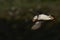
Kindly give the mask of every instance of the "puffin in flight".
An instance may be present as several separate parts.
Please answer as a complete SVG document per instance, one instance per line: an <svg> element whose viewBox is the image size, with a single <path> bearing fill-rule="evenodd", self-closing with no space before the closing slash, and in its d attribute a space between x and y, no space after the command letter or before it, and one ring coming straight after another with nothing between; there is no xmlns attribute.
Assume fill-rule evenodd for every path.
<svg viewBox="0 0 60 40"><path fill-rule="evenodd" d="M35 24L31 27L32 30L36 30L41 27L42 24L43 23L43 21L54 20L54 17L52 15L40 14L39 15L35 15L32 20ZM44 20L42 21L42 20Z"/></svg>

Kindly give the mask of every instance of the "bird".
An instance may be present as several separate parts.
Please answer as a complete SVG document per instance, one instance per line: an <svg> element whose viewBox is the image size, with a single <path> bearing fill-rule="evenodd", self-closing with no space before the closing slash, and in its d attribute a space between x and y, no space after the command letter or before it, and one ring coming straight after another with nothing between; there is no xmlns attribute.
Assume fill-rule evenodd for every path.
<svg viewBox="0 0 60 40"><path fill-rule="evenodd" d="M54 20L54 17L53 16L49 14L50 15L42 14L38 14L40 15L35 15L32 19L32 20L34 23L34 24L31 28L32 30L36 30L40 28L41 28L42 24L43 22L44 24L44 21Z"/></svg>

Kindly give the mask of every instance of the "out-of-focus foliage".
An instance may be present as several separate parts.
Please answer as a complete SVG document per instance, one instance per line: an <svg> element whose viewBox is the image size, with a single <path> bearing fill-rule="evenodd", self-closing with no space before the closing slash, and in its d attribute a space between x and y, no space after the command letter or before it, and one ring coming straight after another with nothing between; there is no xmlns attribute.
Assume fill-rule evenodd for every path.
<svg viewBox="0 0 60 40"><path fill-rule="evenodd" d="M39 40L40 38L42 38L42 40L49 39L50 40L51 39L51 37L54 37L52 39L55 39L55 38L58 39L60 34L58 33L57 36L55 35L56 34L54 28L57 28L55 26L59 26L59 24L57 25L54 24L54 23L57 23L60 22L60 0L0 0L0 31L2 32L3 31L3 34L1 33L3 35L2 37L0 37L0 39L4 39L4 40L8 38L8 40L10 40L10 39L13 40L13 39L16 40L16 36L18 40L22 40L25 37L27 38L27 40L30 40L30 38L29 37L33 37L34 39L33 40L35 40L35 38L37 38L37 40ZM36 32L33 32L33 35L30 35L31 34L29 30L30 30L31 24L33 25L32 21L31 20L35 14L36 15L36 11L41 8L43 13L48 13L48 14L51 14L55 16L56 19L55 19L55 21L52 21L52 22L47 22L47 23L45 23L47 25L45 26L43 24L44 28L40 31L39 29L39 32L36 31ZM41 32L41 31L46 31L48 29L48 31L51 31L49 30L51 27L52 31L54 31L54 33L51 34L51 32L47 32L47 34L45 32ZM29 33L23 33L26 32L26 30L29 31ZM59 31L60 29L58 29L58 28L56 29L56 32L58 30ZM29 35L27 37L23 35ZM6 21L5 19L7 19ZM52 28L54 26L54 28ZM2 29L1 29L2 26ZM1 18L3 18L1 19ZM7 25L9 25L7 26ZM25 27L27 27L25 28ZM16 30L16 29L18 29ZM12 30L10 31L10 30ZM21 32L19 33L19 32ZM5 36L5 35L7 35ZM44 35L46 35L44 36ZM48 36L46 37L46 36ZM44 38L46 38L44 39ZM9 21L10 20L10 21ZM59 27L60 28L60 27ZM3 35L4 34L4 35ZM51 35L50 34L51 34ZM58 35L59 34L59 35ZM7 36L7 37L6 36ZM24 37L23 36L24 36ZM56 37L55 36L56 36ZM5 37L6 37L6 38ZM4 39L5 38L5 39ZM25 40L25 39L24 40Z"/></svg>
<svg viewBox="0 0 60 40"><path fill-rule="evenodd" d="M10 15L9 17L8 11L13 7L15 7L19 9L20 7L19 14L20 15L15 16L15 19L20 19L24 18L22 19L26 18L30 18L31 19L32 18L34 13L30 10L29 12L29 9L33 9L31 10L38 8L36 7L41 8L43 8L44 11L42 12L45 12L47 7L51 9L51 10L48 9L47 12L49 10L50 12L49 13L54 15L55 17L56 15L57 20L60 21L60 17L59 19L60 15L60 10L59 12L60 8L60 1L58 0L0 0L0 17L10 19L11 17ZM44 9L45 7L45 11Z"/></svg>

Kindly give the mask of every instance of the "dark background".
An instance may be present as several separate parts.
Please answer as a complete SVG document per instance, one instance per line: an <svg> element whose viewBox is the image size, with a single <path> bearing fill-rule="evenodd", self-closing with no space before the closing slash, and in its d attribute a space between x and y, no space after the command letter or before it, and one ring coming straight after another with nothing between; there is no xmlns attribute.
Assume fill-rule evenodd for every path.
<svg viewBox="0 0 60 40"><path fill-rule="evenodd" d="M0 40L59 40L60 38L60 0L0 0ZM30 29L31 27L34 23L32 21L33 16L37 14L36 12L38 9L42 9L43 14L44 13L47 13L55 16L55 21L49 22L46 23L45 21L43 28L41 29L37 29L39 30L34 31ZM12 12L12 15L8 14L11 12Z"/></svg>

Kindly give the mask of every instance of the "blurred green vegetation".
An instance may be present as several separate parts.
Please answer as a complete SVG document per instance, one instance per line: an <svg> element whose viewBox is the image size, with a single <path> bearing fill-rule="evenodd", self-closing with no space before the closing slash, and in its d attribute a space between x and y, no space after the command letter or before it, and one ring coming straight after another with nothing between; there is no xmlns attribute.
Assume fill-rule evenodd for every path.
<svg viewBox="0 0 60 40"><path fill-rule="evenodd" d="M18 28L21 29L21 28L19 28L19 27L21 27L21 23L22 23L22 26L25 26L25 25L23 25L24 24L25 24L24 21L23 21L24 19L28 19L29 20L30 19L31 20L35 14L34 14L35 12L32 11L41 8L43 11L44 14L46 11L48 11L48 13L54 15L56 19L55 19L55 21L53 21L47 24L46 24L46 30L50 29L53 26L54 23L57 23L60 22L60 0L0 0L0 18L7 19L8 20L14 19L11 21L12 22L13 20L14 24L12 24L12 28L14 30L16 29L16 25L19 23ZM14 16L9 15L9 12L12 7L14 7L18 9L18 14ZM17 37L17 39L23 38L20 36L21 35L21 33L17 33L18 34L18 36L16 36L16 34L14 32L13 35L15 35L16 37ZM30 26L32 24L28 23L30 25L26 26L26 30L29 29L31 26ZM18 22L17 24L15 24L16 20L19 20L17 21ZM8 32L9 33L9 36L12 33ZM41 32L38 32L38 36ZM19 32L22 31L23 32L23 30L20 30ZM1 29L4 30L4 32L6 31L4 29ZM45 27L44 27L44 31L45 31ZM33 38L36 39L34 38L35 35L34 35ZM9 38L9 40L12 38ZM20 24L19 21L21 22ZM42 36L43 37L41 34L40 36ZM53 29L52 31L54 31ZM52 33L55 34L55 33ZM13 36L10 36L13 37ZM48 9L48 8L50 8ZM45 33L43 32L43 33ZM45 35L47 35L45 34ZM57 37L58 38L58 36ZM15 39L15 37L14 38ZM14 12L15 13L15 12ZM21 20L22 20L22 21ZM23 22L23 23L22 22ZM55 27L55 26L54 26ZM10 28L9 29L10 29ZM35 32L34 33L35 33ZM50 32L49 32L50 33ZM22 33L23 34L23 33ZM8 35L8 34L7 34ZM43 34L44 35L44 34ZM50 35L50 34L49 34ZM18 36L19 36L19 37ZM51 36L52 37L52 36ZM44 37L45 38L45 37ZM3 38L2 38L3 39ZM39 39L40 39L40 38ZM5 40L5 39L4 39ZM25 39L24 40L25 40Z"/></svg>
<svg viewBox="0 0 60 40"><path fill-rule="evenodd" d="M22 13L21 13L14 18L17 19L21 19L30 18L30 20L33 16L33 13L29 11L30 8L35 9L38 7L43 8L47 7L45 8L49 7L51 9L49 13L55 16L56 16L57 20L56 18L57 22L60 22L60 0L0 0L0 17L3 18L10 19L11 17L10 15L9 17L8 10L12 7L21 8L20 12L22 9Z"/></svg>

